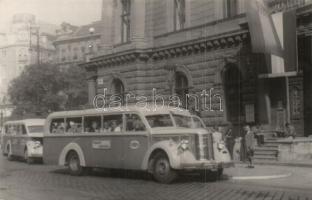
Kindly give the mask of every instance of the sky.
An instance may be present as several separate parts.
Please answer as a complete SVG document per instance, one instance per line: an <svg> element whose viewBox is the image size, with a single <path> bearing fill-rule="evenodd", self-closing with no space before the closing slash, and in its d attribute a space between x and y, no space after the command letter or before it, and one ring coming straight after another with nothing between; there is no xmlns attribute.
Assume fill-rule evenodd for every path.
<svg viewBox="0 0 312 200"><path fill-rule="evenodd" d="M12 19L12 16L17 13L30 13L35 15L37 20L43 21L54 24L58 25L65 21L70 23L74 25L82 25L87 24L91 22L99 20L101 16L101 10L102 0L0 0L0 31L7 30L9 23Z"/></svg>

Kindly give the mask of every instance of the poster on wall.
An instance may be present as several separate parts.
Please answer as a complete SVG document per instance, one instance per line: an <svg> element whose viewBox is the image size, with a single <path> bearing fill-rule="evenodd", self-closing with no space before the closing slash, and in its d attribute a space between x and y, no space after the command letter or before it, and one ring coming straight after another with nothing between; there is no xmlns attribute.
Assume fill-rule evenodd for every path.
<svg viewBox="0 0 312 200"><path fill-rule="evenodd" d="M254 104L249 104L245 105L245 112L246 122L248 123L255 122L255 117Z"/></svg>

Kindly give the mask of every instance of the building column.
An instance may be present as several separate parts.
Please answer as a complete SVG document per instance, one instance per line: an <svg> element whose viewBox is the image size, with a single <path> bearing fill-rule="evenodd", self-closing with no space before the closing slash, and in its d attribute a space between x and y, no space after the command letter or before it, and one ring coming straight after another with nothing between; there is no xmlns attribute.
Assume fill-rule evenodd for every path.
<svg viewBox="0 0 312 200"><path fill-rule="evenodd" d="M131 25L132 27L130 28L131 32L131 40L136 43L137 46L144 45L145 43L145 12L146 4L145 0L134 0L132 1L131 10Z"/></svg>
<svg viewBox="0 0 312 200"><path fill-rule="evenodd" d="M93 102L94 98L96 95L96 74L93 72L88 72L87 80L88 82L88 104L91 106L93 106Z"/></svg>
<svg viewBox="0 0 312 200"><path fill-rule="evenodd" d="M113 41L114 30L113 21L114 2L113 0L103 0L102 5L102 14L101 19L103 26L101 37L102 47L104 53L109 52L112 48L114 39Z"/></svg>

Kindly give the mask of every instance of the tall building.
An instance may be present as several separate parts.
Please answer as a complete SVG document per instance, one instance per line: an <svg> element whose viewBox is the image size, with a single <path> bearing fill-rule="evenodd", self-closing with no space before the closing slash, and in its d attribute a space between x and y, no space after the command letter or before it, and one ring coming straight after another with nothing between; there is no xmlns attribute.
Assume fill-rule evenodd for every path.
<svg viewBox="0 0 312 200"><path fill-rule="evenodd" d="M292 9L296 10L294 30L298 30L298 44L293 49L298 48L298 67L292 71L277 71L278 63L272 63L274 59L263 53L253 53L254 46L252 42L251 25L248 21L246 13L247 9L245 0L134 0L105 0L103 4L102 21L103 29L101 41L102 49L102 54L94 57L83 65L88 72L89 98L91 105L96 95L105 95L105 103L108 104L113 101L121 100L123 104L140 100L134 97L146 96L149 102L154 102L156 93L158 102L164 100L165 104L182 106L201 116L206 124L210 126L217 124L234 124L236 134L240 134L239 126L246 123L262 124L267 130L276 130L282 127L287 122L293 123L299 135L312 135L311 121L312 117L311 106L306 102L311 102L311 31L308 27L312 24L311 16L312 10L309 0L291 1L281 0L268 2L272 13L282 10ZM286 62L284 67L289 68ZM131 93L131 98L126 95Z"/></svg>
<svg viewBox="0 0 312 200"><path fill-rule="evenodd" d="M27 65L34 64L38 63L53 62L54 53L55 51L52 41L55 40L55 31L58 26L52 25L44 22L36 21L35 15L29 14L18 14L14 15L8 31L7 33L1 33L0 36L0 99L4 98L8 99L7 94L7 90L9 85L11 81L19 75Z"/></svg>
<svg viewBox="0 0 312 200"><path fill-rule="evenodd" d="M56 55L55 59L57 64L63 68L65 68L85 61L91 56L97 55L101 50L101 44L102 22L98 21L90 24L78 27L73 26L67 23L62 23L61 28L57 32L57 38L53 43L56 49Z"/></svg>

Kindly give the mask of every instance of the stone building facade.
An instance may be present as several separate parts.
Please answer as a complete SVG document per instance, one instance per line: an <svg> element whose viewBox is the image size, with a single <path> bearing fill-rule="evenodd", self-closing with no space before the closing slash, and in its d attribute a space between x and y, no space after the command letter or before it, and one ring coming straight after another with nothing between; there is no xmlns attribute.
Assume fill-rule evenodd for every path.
<svg viewBox="0 0 312 200"><path fill-rule="evenodd" d="M72 65L76 65L79 63L84 62L92 55L94 55L101 51L101 36L102 26L101 21L96 21L96 22L78 27L72 26L69 24L64 23L61 25L63 29L59 29L57 33L57 39L53 43L55 47L56 51L55 61L57 65L63 68L66 68Z"/></svg>
<svg viewBox="0 0 312 200"><path fill-rule="evenodd" d="M225 1L217 0L166 0L112 0L103 6L103 31L102 36L103 54L95 57L83 64L88 72L89 92L90 105L94 100L95 96L105 93L106 104L113 100L110 95L118 95L125 103L128 94L147 97L147 101L155 102L155 94L163 96L166 103L176 102L177 98L172 99L172 95L179 97L181 106L187 108L201 117L207 125L224 124L230 123L238 129L234 131L239 132L238 128L245 122L263 124L266 129L275 129L282 123L288 121L293 122L298 129L299 135L308 134L303 130L304 118L303 108L304 90L303 73L299 71L289 74L283 74L276 77L266 76L260 76L267 64L265 55L252 53L250 37L245 11L245 0L229 0ZM296 91L289 89L294 87ZM296 108L291 107L296 104ZM296 103L292 104L293 99Z"/></svg>

